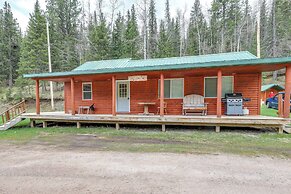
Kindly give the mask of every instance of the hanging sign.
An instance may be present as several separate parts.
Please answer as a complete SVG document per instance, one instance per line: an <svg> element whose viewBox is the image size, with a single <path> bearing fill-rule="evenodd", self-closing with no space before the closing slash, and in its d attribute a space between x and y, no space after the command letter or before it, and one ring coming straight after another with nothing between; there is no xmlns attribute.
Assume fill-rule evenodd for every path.
<svg viewBox="0 0 291 194"><path fill-rule="evenodd" d="M131 81L147 81L147 76L145 75L140 75L138 76L128 76L128 80Z"/></svg>

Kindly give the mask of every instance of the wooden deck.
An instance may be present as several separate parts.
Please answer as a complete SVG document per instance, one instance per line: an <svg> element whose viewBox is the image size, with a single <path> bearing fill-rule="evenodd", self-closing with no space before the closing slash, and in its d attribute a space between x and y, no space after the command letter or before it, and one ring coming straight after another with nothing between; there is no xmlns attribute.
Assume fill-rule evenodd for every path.
<svg viewBox="0 0 291 194"><path fill-rule="evenodd" d="M42 121L45 128L48 122L72 122L77 124L77 127L80 127L82 123L102 123L115 124L117 129L119 129L119 126L123 124L132 124L139 125L137 124L150 125L161 125L164 132L166 125L175 125L198 126L214 126L219 133L221 126L234 127L244 127L267 128L274 128L278 129L279 133L282 133L286 125L290 123L290 119L278 118L279 117L257 116L223 116L219 119L216 115L198 116L169 115L162 117L158 115L145 116L143 115L120 115L114 116L110 115L90 114L80 114L74 115L66 114L63 112L44 112L39 115L32 113L26 113L21 116L24 119L31 119L33 127L34 121Z"/></svg>

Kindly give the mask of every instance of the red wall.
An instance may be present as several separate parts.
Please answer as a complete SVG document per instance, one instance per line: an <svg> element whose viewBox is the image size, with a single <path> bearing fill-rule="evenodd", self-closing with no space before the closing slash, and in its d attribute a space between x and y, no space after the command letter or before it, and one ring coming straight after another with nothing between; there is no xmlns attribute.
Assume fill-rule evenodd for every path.
<svg viewBox="0 0 291 194"><path fill-rule="evenodd" d="M92 82L93 94L93 100L82 100L82 82L75 82L75 111L77 111L79 106L87 106L94 103L96 108L95 114L110 114L112 104L111 95L111 80L104 81L96 81ZM147 81L137 82L130 82L130 114L137 114L143 112L143 106L138 104L138 102L156 102L156 106L150 106L149 111L156 114L159 105L158 92L158 79L148 79ZM247 98L251 98L251 102L245 103L245 106L250 110L250 114L253 115L259 114L260 105L259 101L260 97L260 84L261 80L260 74L234 74L234 92L239 92L243 93L243 96ZM194 77L184 77L184 95L195 94L204 95L204 76L198 76ZM168 114L179 115L182 113L182 99L165 99L168 106L167 110ZM65 112L71 112L70 99L70 82L65 82ZM206 98L205 100L208 104L208 114L212 115L216 114L216 98ZM224 105L222 105L222 112L224 112Z"/></svg>

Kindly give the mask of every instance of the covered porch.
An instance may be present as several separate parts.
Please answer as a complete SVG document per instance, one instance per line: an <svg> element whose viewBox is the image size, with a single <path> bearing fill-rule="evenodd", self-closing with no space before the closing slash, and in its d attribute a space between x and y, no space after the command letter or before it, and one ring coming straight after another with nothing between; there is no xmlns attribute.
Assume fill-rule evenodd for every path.
<svg viewBox="0 0 291 194"><path fill-rule="evenodd" d="M137 72L112 74L113 73L102 74L72 75L34 78L36 85L36 114L41 114L40 103L39 84L40 80L55 81L64 83L64 112L73 115L80 113L80 107L88 107L94 104L96 110L91 114L109 114L113 116L124 114L136 115L144 113L144 104L148 104L148 108L151 115L159 115L161 118L165 115L182 115L182 107L183 97L190 94L197 94L203 96L208 106L208 114L219 118L224 115L225 109L222 99L226 92L237 92L242 93L244 97L249 98L250 102L243 104L249 111L249 115L260 115L260 108L261 104L260 97L260 92L262 76L262 72L286 68L286 93L290 95L291 85L291 66L282 64L275 65L254 65L247 68L243 66L234 67L206 68L179 70ZM289 118L290 104L289 95L286 95L286 102L280 110L280 117ZM126 101L125 106L120 106L121 98ZM132 80L131 77L139 78L142 80Z"/></svg>

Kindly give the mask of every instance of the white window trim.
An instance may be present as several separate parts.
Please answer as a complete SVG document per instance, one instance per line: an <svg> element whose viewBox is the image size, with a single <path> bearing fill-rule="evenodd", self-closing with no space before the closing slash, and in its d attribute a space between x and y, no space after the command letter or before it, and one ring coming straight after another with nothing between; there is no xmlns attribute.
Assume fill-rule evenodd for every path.
<svg viewBox="0 0 291 194"><path fill-rule="evenodd" d="M205 93L206 91L205 79L210 78L217 78L217 76L207 76L209 77L204 77L204 98L211 98L209 99L214 98L218 98L216 97L206 97ZM221 76L224 77L231 77L232 79L232 84L233 82L232 87L232 92L234 92L234 76Z"/></svg>
<svg viewBox="0 0 291 194"><path fill-rule="evenodd" d="M184 97L184 78L166 78L168 79L164 79L164 81L167 80L182 80L183 84L183 86L182 90L183 96L181 97L171 98L171 96L169 98L163 98L166 99L183 99ZM159 86L160 78L158 81L158 100L160 97L160 92L159 94L160 90ZM171 90L172 84L171 86L172 82L170 82L170 88ZM170 90L170 96L171 94L171 92Z"/></svg>
<svg viewBox="0 0 291 194"><path fill-rule="evenodd" d="M92 85L92 82L82 82L82 100L85 101L89 101L93 99ZM84 99L84 88L84 84L90 84L91 86L91 92L90 90L91 94L91 99ZM89 92L90 91L85 91L85 92Z"/></svg>

